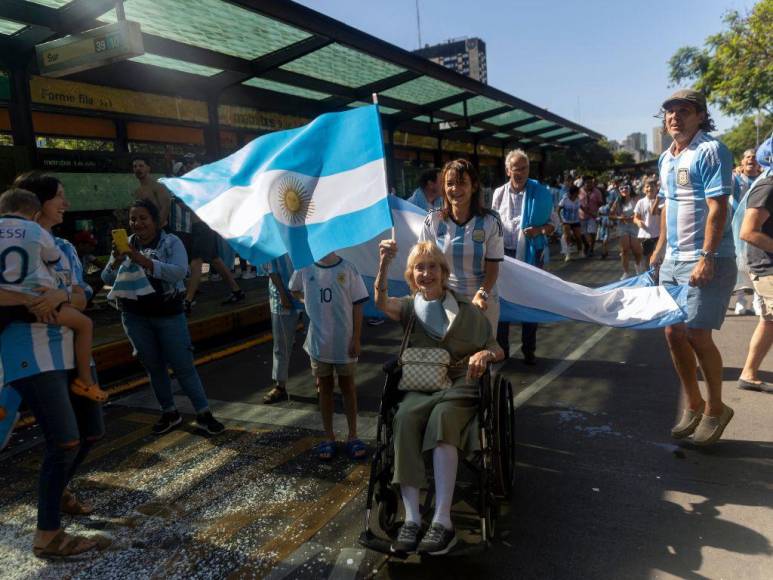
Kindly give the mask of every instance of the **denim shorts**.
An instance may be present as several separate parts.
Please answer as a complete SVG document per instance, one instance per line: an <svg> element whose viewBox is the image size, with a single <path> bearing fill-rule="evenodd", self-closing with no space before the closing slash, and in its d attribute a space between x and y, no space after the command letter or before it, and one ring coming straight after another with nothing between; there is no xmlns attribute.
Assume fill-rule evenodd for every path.
<svg viewBox="0 0 773 580"><path fill-rule="evenodd" d="M689 286L687 297L687 316L686 323L689 328L719 330L722 326L736 280L737 270L736 261L732 258L716 258L714 262L714 276L705 287L697 287ZM663 262L660 268L659 275L660 284L664 286L688 285L691 273L699 260L679 261L668 259Z"/></svg>

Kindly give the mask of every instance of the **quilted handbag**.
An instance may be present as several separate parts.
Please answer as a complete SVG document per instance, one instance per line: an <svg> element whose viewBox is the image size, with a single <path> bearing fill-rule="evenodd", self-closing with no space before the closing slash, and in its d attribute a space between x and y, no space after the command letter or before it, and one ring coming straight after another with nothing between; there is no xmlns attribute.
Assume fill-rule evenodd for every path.
<svg viewBox="0 0 773 580"><path fill-rule="evenodd" d="M413 391L432 392L449 388L453 384L448 375L448 371L451 360L449 352L441 348L406 348L400 358L402 369L402 376L398 388L404 391Z"/></svg>
<svg viewBox="0 0 773 580"><path fill-rule="evenodd" d="M450 353L445 349L434 347L415 347L407 348L407 343L415 322L415 313L412 313L403 338L399 358L399 363L402 370L402 375L398 386L398 390L409 391L432 392L449 388L453 384L448 375L448 370L451 363Z"/></svg>

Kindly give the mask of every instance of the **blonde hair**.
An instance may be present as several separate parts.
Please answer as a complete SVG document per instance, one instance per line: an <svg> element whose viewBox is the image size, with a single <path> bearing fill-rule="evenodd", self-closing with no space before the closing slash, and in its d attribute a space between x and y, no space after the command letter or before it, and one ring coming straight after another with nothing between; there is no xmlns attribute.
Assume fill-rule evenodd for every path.
<svg viewBox="0 0 773 580"><path fill-rule="evenodd" d="M404 274L405 279L409 286L412 294L415 294L418 289L413 276L413 270L416 263L421 257L428 257L436 262L441 267L443 289L447 289L447 282L450 275L450 269L444 255L435 243L431 241L422 241L414 245L410 252L408 257Z"/></svg>

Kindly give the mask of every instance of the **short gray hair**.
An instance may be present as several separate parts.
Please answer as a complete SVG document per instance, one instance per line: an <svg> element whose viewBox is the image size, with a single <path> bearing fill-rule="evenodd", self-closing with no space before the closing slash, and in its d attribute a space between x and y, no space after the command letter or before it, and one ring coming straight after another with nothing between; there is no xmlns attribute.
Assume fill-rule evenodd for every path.
<svg viewBox="0 0 773 580"><path fill-rule="evenodd" d="M517 158L524 158L529 165L529 159L528 155L524 150L519 148L509 151L505 159L505 166L509 167L511 161Z"/></svg>
<svg viewBox="0 0 773 580"><path fill-rule="evenodd" d="M741 157L742 159L748 155L752 155L751 156L756 158L756 150L753 148L749 148L744 151Z"/></svg>

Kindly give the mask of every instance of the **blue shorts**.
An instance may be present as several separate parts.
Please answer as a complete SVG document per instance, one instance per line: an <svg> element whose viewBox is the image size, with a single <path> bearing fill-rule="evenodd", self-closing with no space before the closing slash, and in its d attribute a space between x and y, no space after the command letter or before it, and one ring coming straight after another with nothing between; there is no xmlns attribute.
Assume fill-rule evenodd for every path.
<svg viewBox="0 0 773 580"><path fill-rule="evenodd" d="M687 316L686 323L689 328L719 330L722 326L736 280L737 268L734 258L716 258L714 268L714 278L704 287L697 287L689 286L687 298ZM663 262L660 268L659 275L660 284L664 286L688 285L691 273L693 269L699 260L679 261L668 259Z"/></svg>

